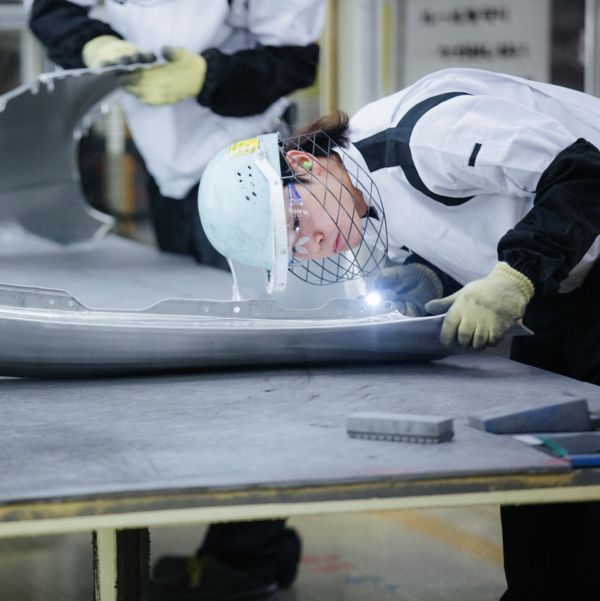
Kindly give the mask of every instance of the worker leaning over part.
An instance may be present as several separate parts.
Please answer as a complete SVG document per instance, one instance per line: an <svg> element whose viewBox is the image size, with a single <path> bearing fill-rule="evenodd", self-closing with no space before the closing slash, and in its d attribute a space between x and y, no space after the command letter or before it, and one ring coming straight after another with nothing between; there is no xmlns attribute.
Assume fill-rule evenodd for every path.
<svg viewBox="0 0 600 601"><path fill-rule="evenodd" d="M151 216L158 246L165 251L194 255L201 263L228 268L206 239L196 212L197 185L206 164L217 149L241 137L276 130L290 102L283 97L314 82L320 49L315 42L323 27L326 0L297 0L287 3L276 0L215 0L208 2L193 0L108 0L104 1L107 23L89 17L90 7L100 3L93 0L33 0L29 27L47 48L50 59L64 68L96 67L154 61L156 57L164 58L164 64L121 76L123 87L128 93L122 102L132 136L150 174L147 185Z"/></svg>
<svg viewBox="0 0 600 601"><path fill-rule="evenodd" d="M216 149L235 140L258 132L275 131L290 103L283 96L311 84L315 78L319 52L316 42L324 23L326 0L210 0L105 0L106 22L88 16L95 0L33 0L30 28L46 47L50 58L64 69L150 62L161 56L162 64L123 74L121 80L126 93L122 99L130 131L151 175L148 184L151 215L159 247L163 250L194 255L198 261L226 268L225 262L205 238L196 209L197 186L205 166ZM277 588L289 586L295 577L300 554L300 541L294 530L286 527L283 520L260 521L211 525L196 558L173 556L161 558L153 569L152 599L186 599L220 601L251 598L256 601L274 601Z"/></svg>
<svg viewBox="0 0 600 601"><path fill-rule="evenodd" d="M265 270L269 290L283 290L288 270L310 283L321 284L374 273L387 256L403 263L385 271L379 282L402 291L402 300L414 313L423 307L432 314L447 312L441 330L442 342L480 349L498 342L517 319L523 318L536 335L514 339L511 358L600 385L600 169L600 100L573 90L479 70L449 69L429 75L400 92L367 105L350 120L342 113L323 118L284 142L275 135L260 136L223 149L210 163L200 187L199 212L209 239L224 255ZM502 508L505 566L508 588L502 601L596 601L600 590L600 560L596 550L600 527L600 506L596 502L558 505ZM452 278L463 287L445 298ZM253 178L239 177L236 173L251 173Z"/></svg>

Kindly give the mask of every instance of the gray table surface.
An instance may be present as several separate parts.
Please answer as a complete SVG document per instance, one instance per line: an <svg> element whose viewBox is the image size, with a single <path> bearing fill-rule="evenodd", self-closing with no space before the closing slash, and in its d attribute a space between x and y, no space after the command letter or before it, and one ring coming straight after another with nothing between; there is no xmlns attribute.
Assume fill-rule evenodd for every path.
<svg viewBox="0 0 600 601"><path fill-rule="evenodd" d="M496 408L514 410L582 396L600 413L600 389L489 355L465 354L435 362L379 365L341 365L241 370L206 370L190 375L153 376L134 378L51 380L0 379L0 505L6 508L19 503L160 495L164 498L187 490L208 495L220 491L288 490L292 488L390 482L422 482L457 477L521 474L565 474L570 467L511 438L488 435L466 425L467 415ZM229 299L231 280L228 273L200 266L190 258L168 255L112 235L94 247L63 249L39 238L0 244L0 282L66 289L91 308L141 309L167 297ZM447 415L455 418L455 440L433 446L349 439L344 425L348 414L359 411L388 411Z"/></svg>
<svg viewBox="0 0 600 601"><path fill-rule="evenodd" d="M198 264L192 257L163 253L152 247L114 235L110 235L96 243L67 247L33 236L22 235L14 240L5 241L0 237L0 283L13 285L60 289L68 291L81 302L92 309L143 309L165 298L210 299L231 299L232 276L227 272Z"/></svg>
<svg viewBox="0 0 600 601"><path fill-rule="evenodd" d="M594 410L600 409L600 388L568 379L489 355L465 354L430 363L375 366L331 366L327 368L288 368L283 370L211 371L188 375L60 381L0 379L0 473L0 504L29 501L157 492L239 490L390 480L414 480L466 475L561 472L569 469L564 461L554 459L511 438L486 434L465 424L467 414L499 408L517 409L583 396ZM366 410L439 414L455 417L455 440L444 444L427 445L351 439L346 435L345 420L350 413Z"/></svg>

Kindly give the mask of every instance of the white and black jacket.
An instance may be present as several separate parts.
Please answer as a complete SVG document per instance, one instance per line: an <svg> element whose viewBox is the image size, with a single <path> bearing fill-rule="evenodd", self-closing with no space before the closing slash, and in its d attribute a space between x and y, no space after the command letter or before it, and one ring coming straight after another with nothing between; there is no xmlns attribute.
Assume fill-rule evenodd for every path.
<svg viewBox="0 0 600 601"><path fill-rule="evenodd" d="M538 295L570 291L579 285L600 253L600 123L600 99L565 88L474 69L449 69L428 76L398 93L369 104L350 120L350 155L369 173L376 185L385 208L391 259L400 259L406 247L462 284L486 276L498 260L505 261L531 279ZM359 174L354 183L361 186Z"/></svg>
<svg viewBox="0 0 600 601"><path fill-rule="evenodd" d="M203 55L207 62L206 82L197 98L185 100L169 106L151 107L138 102L133 96L124 95L123 103L134 139L164 196L181 198L197 183L208 160L221 148L237 140L274 129L277 121L288 105L285 95L311 84L315 80L319 49L315 43L324 24L326 0L295 0L288 2L267 0L105 0L106 22L89 17L90 9L98 3L94 0L33 0L29 27L47 48L50 59L63 68L83 68L81 52L86 42L100 35L115 35L136 44L141 50L155 52L158 56L164 46L179 46Z"/></svg>

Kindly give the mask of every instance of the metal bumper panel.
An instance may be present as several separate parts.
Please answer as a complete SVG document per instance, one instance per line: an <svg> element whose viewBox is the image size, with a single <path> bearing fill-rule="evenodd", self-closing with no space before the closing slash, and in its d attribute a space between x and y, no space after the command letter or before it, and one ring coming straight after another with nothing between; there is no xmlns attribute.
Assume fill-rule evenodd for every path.
<svg viewBox="0 0 600 601"><path fill-rule="evenodd" d="M303 363L420 360L439 358L450 354L437 340L441 318L407 319L389 302L375 310L362 301L333 301L317 309L285 309L270 300L234 301L197 300L198 286L188 285L189 294L181 294L181 285L163 286L148 264L158 256L155 250L128 242L126 261L99 259L116 241L104 237L113 220L88 206L81 193L75 160L76 140L98 112L102 101L119 87L115 67L94 72L87 70L61 71L40 76L39 80L0 97L0 282L0 337L0 375L53 377L151 372L221 366ZM200 267L184 258L171 258L179 270L179 281L198 282ZM83 288L88 280L97 294L91 304L80 302L72 293ZM222 281L212 275L201 289L206 298L215 298L214 282L222 294ZM112 265L117 274L96 282L100 263L103 276ZM127 295L138 298L135 308L127 300ZM150 289L147 303L139 300ZM176 295L190 300L172 300Z"/></svg>
<svg viewBox="0 0 600 601"><path fill-rule="evenodd" d="M448 355L448 351L437 342L441 317L407 319L396 311L369 316L361 301L333 301L322 308L302 311L281 309L271 301L260 300L248 301L169 300L140 311L91 310L63 291L0 286L0 327L3 343L0 347L0 373L6 375L51 377L81 375L143 373L219 366L264 365L301 363L427 360Z"/></svg>

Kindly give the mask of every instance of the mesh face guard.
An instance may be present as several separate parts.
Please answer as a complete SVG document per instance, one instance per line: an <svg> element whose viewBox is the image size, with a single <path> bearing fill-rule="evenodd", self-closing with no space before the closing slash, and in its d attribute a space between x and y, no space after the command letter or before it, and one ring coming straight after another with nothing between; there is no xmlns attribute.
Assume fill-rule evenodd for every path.
<svg viewBox="0 0 600 601"><path fill-rule="evenodd" d="M283 140L280 145L283 166L287 165L285 154L292 149L313 154L315 161L323 168L325 175L317 178L311 171L304 171L299 175L287 169L283 177L284 193L287 198L288 223L289 271L301 280L314 285L324 285L366 276L383 267L387 253L387 232L384 209L377 189L368 172L364 169L330 138L321 131ZM344 244L348 249L338 254L320 259L302 259L309 253L305 247L310 238L302 232L302 221L311 217L302 200L309 195L316 200L336 227ZM343 194L347 199L357 197L342 177L326 168L336 159L336 154L340 157L352 184L361 192L368 209L365 215L359 215L360 203L339 202ZM312 192L309 186L312 181L319 181L319 196ZM362 228L360 243L351 248L351 238L355 239Z"/></svg>

